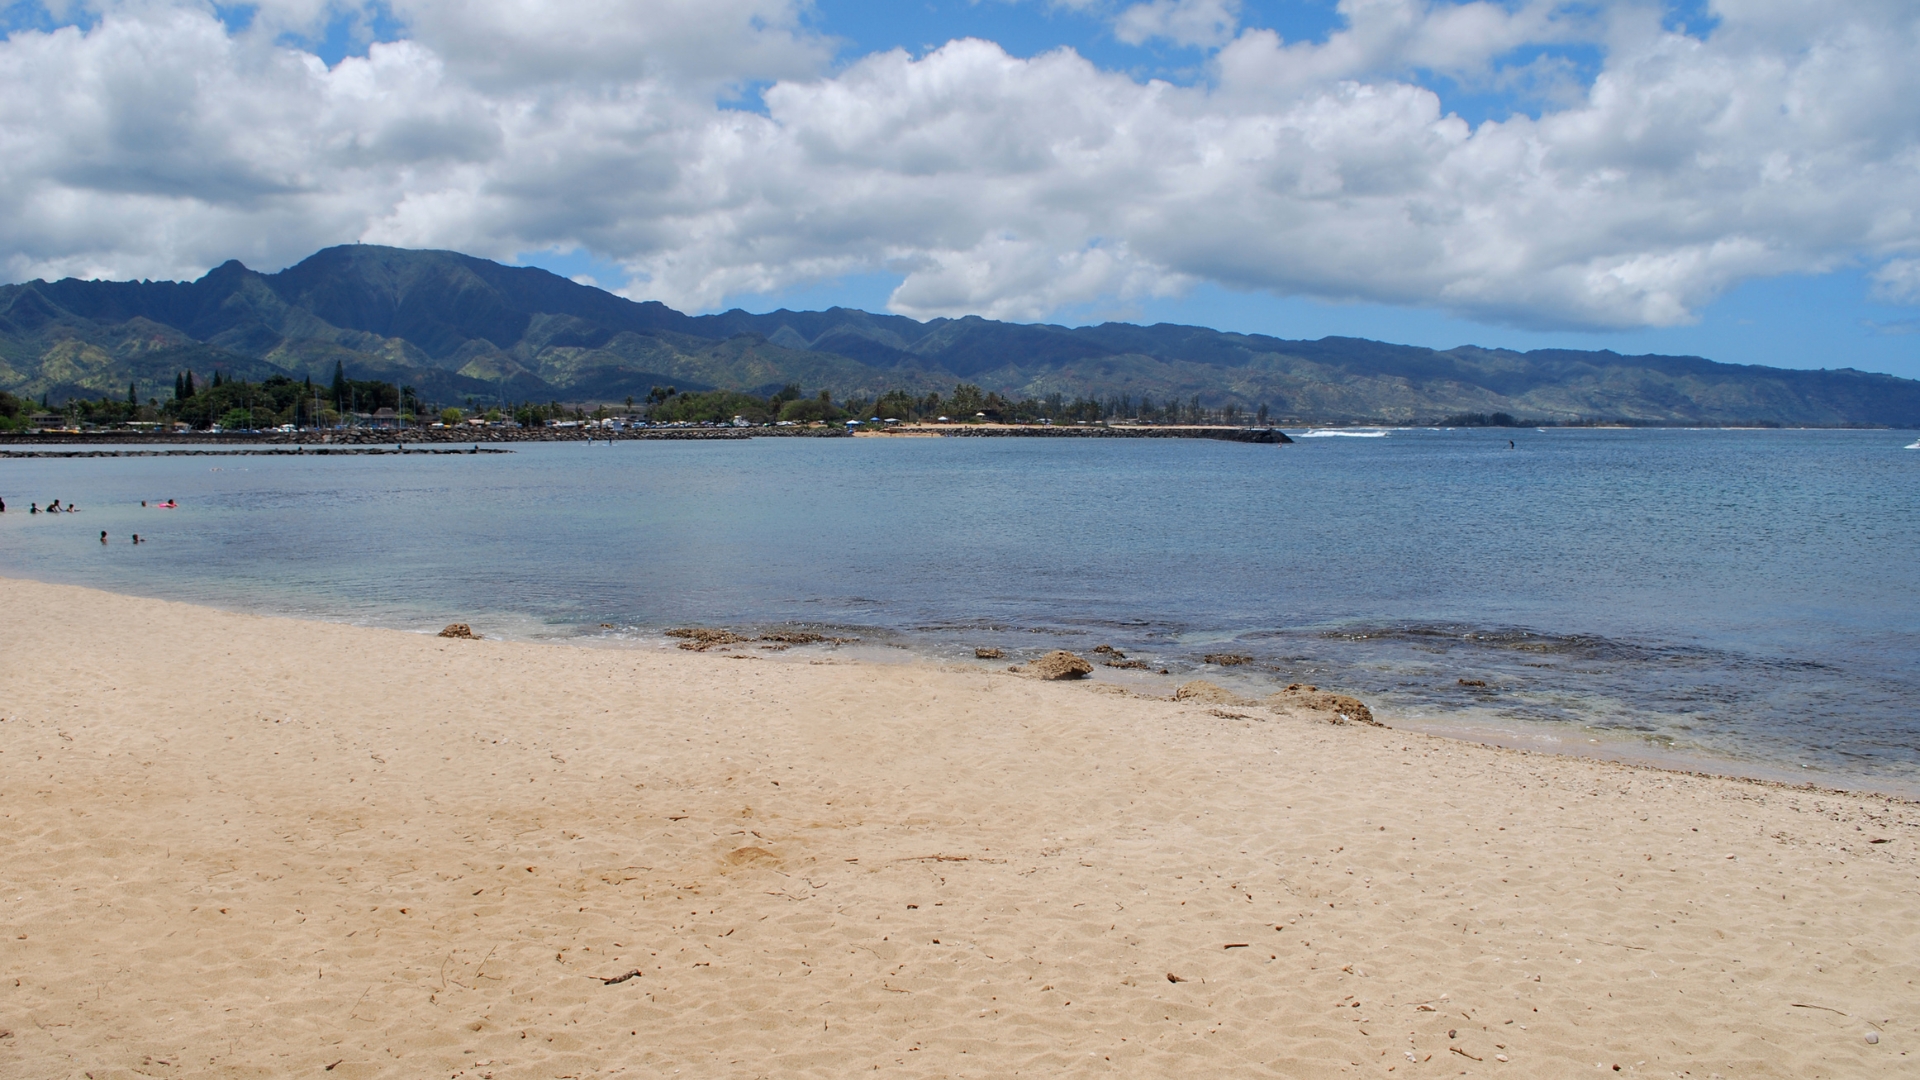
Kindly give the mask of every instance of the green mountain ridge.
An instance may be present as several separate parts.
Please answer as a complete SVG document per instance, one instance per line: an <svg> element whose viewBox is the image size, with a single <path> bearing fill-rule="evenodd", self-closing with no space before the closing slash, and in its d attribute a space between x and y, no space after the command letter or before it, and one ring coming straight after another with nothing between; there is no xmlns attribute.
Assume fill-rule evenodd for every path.
<svg viewBox="0 0 1920 1080"><path fill-rule="evenodd" d="M1178 400L1253 410L1264 403L1282 421L1406 423L1493 412L1555 422L1920 426L1920 381L1851 370L1798 370L1718 363L1698 357L1636 356L1568 350L1432 349L1351 338L1296 341L1189 326L1111 323L1079 328L967 318L926 320L846 309L690 316L655 302L635 302L536 268L512 267L452 252L351 245L326 249L276 274L260 274L232 260L193 282L35 281L0 287L0 389L35 400L124 395L131 381L144 397L165 395L177 370L255 380L277 374L326 380L340 363L351 377L411 384L429 402L608 401L645 397L653 386L761 391L791 383L849 401L900 389L917 395L967 382L1008 397Z"/></svg>

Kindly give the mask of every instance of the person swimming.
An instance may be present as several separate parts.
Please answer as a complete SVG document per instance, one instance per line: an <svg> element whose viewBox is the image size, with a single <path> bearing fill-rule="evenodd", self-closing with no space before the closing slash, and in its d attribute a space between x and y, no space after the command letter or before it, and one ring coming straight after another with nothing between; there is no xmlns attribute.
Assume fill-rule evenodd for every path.
<svg viewBox="0 0 1920 1080"><path fill-rule="evenodd" d="M138 534L132 534L131 539L131 543L137 545L144 542Z"/></svg>
<svg viewBox="0 0 1920 1080"><path fill-rule="evenodd" d="M37 515L41 512L36 501L35 503L30 503L30 515Z"/></svg>
<svg viewBox="0 0 1920 1080"><path fill-rule="evenodd" d="M108 545L108 533L103 530L100 534L99 540L102 545Z"/></svg>

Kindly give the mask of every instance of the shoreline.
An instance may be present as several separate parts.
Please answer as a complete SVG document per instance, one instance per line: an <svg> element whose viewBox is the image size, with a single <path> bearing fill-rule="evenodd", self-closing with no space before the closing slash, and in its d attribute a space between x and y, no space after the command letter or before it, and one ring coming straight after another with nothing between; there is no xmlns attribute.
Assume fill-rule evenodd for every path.
<svg viewBox="0 0 1920 1080"><path fill-rule="evenodd" d="M15 446L126 446L143 445L237 447L274 446L367 447L408 444L486 444L546 442L734 441L757 438L938 437L1107 438L1198 439L1259 444L1284 444L1294 441L1278 428L1213 425L1065 425L986 423L970 424L913 423L855 430L835 423L820 427L653 427L588 431L580 428L350 429L342 431L182 433L114 432L45 432L0 434L0 456L49 456L11 450Z"/></svg>
<svg viewBox="0 0 1920 1080"><path fill-rule="evenodd" d="M752 438L828 438L889 436L946 437L1193 438L1259 443L1289 443L1306 436L1370 434L1400 431L1525 432L1535 433L1613 431L1902 433L1913 429L1865 425L1809 426L1555 424L1545 427L1522 423L1509 427L1412 422L1339 420L1319 424L1291 421L1260 426L1163 424L1120 421L1051 425L995 422L947 423L904 421L895 426L849 430L837 422L818 427L646 427L592 433L592 441L729 441ZM377 446L395 443L458 444L528 442L587 442L589 433L580 428L499 428L467 429L376 429L316 430L291 433L268 431L162 433L107 430L0 432L0 447L64 445L135 445L212 446L289 445ZM1284 428L1296 428L1300 434L1288 435Z"/></svg>
<svg viewBox="0 0 1920 1080"><path fill-rule="evenodd" d="M1655 745L1602 728L1562 728L1546 722L1520 720L1490 712L1460 711L1448 716L1408 715L1380 702L1375 695L1329 682L1322 689L1359 694L1390 729L1490 749L1609 764L1697 778L1767 785L1785 789L1878 798L1920 805L1920 783L1884 776L1799 775L1787 764L1703 747L1677 748ZM885 641L896 630L855 624L783 624L745 627L744 633L798 629L864 635L836 645L798 646L799 652L753 657L776 663L821 663L816 648L832 663L895 665L923 664L989 674L1059 647L1086 652L1086 646L1050 645L984 662L964 656L973 646L957 636L943 643ZM623 627L610 634L580 622L550 634L506 633L496 628L500 613L466 618L485 630L489 640L509 645L674 654L676 642L662 628ZM1250 684L1237 669L1195 669L1172 673L1110 669L1097 663L1082 684L1127 693L1142 700L1174 702L1177 686L1190 680L1227 680L1226 690L1264 696L1279 687L1280 682ZM173 604L248 618L284 619L323 625L430 637L437 632L428 620L412 627L313 614L290 614L276 606L226 605L146 594L0 575L0 589L11 583L82 589L125 599Z"/></svg>
<svg viewBox="0 0 1920 1080"><path fill-rule="evenodd" d="M1170 701L923 660L899 664L467 640L242 613L1 578L8 609L63 617L0 623L0 793L8 812L0 1065L8 1075L131 1075L161 1064L207 1075L319 1071L342 1077L624 1075L1186 1075L1195 1069L1294 1076L1564 1075L1596 1068L1640 1075L1896 1076L1920 1058L1920 810L1911 802L1542 755L1253 707Z"/></svg>
<svg viewBox="0 0 1920 1080"><path fill-rule="evenodd" d="M1812 777L1764 759L1742 758L1704 748L1674 749L1622 737L1606 729L1561 730L1543 721L1526 722L1490 713L1461 712L1457 717L1409 716L1363 691L1330 682L1318 689L1360 695L1386 729L1501 751L1607 764L1680 776L1762 785L1786 790L1874 798L1920 807L1920 784L1903 783L1890 776L1861 776L1853 786L1844 786L1847 779L1822 773ZM984 661L963 656L970 647L956 639L947 644L948 653L894 642L864 642L831 646L830 656L852 656L832 662L856 664L924 664L990 674L1053 650L1048 646ZM1189 671L1175 674L1109 669L1096 662L1082 684L1125 693L1146 701L1176 702L1179 685L1195 680L1211 682L1225 677L1244 684L1235 669ZM664 650L678 647L662 630L641 636L606 638L581 628L574 636L535 639L512 637L500 639L513 643L594 648ZM818 663L806 653L753 657L775 663ZM808 624L807 629L870 634L874 628L849 625L826 627ZM1246 689L1255 697L1272 693L1282 684L1278 681Z"/></svg>

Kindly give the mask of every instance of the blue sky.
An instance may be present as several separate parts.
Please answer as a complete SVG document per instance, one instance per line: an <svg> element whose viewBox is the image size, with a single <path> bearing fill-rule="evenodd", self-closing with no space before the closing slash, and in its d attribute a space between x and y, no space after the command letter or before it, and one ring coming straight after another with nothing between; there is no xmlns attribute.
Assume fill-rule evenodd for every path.
<svg viewBox="0 0 1920 1080"><path fill-rule="evenodd" d="M1456 317L1431 308L1323 301L1200 285L1182 298L1152 299L1136 304L1091 305L1059 312L1050 321L1073 325L1110 320L1183 323L1291 338L1353 336L1443 348L1466 344L1517 349L1568 348L1703 356L1724 362L1800 368L1854 368L1920 378L1920 319L1911 307L1875 303L1861 266L1815 275L1790 274L1743 283L1699 311L1693 325L1598 332L1529 329ZM1118 41L1104 22L1085 11L1003 0L817 0L817 27L843 41L842 59L897 47L918 54L956 37L984 37L1023 57L1066 46L1108 69L1187 83L1203 77L1204 50L1157 43L1137 47ZM865 274L778 292L730 296L727 305L756 312L841 306L883 311L899 275ZM1243 7L1243 23L1274 29L1288 40L1323 41L1342 21L1329 0L1251 0ZM1533 108L1534 102L1496 93L1464 91L1429 73L1421 81L1442 94L1447 108L1472 123ZM528 252L519 261L603 281L619 280L620 268L587 255ZM1674 5L1667 22L1706 32L1717 25L1702 2ZM1537 51L1570 57L1590 73L1595 61L1591 47Z"/></svg>
<svg viewBox="0 0 1920 1080"><path fill-rule="evenodd" d="M25 0L0 7L0 131L14 151L0 162L0 277L189 278L231 257L270 271L337 242L447 248L533 265L690 311L848 306L927 317L975 314L1024 322L1167 321L1295 338L1343 335L1419 344L1662 352L1789 367L1852 367L1920 378L1920 71L1920 9L1907 0L1854 0L1836 7L1723 0L979 0L575 0L559 7L522 0Z"/></svg>

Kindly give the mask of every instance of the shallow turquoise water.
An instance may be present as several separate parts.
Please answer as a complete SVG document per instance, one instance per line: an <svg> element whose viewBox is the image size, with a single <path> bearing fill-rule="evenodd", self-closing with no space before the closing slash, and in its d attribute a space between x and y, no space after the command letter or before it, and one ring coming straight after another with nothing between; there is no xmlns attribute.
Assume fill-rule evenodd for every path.
<svg viewBox="0 0 1920 1080"><path fill-rule="evenodd" d="M1182 441L978 439L822 440L520 446L512 456L0 460L0 573L255 610L427 629L458 618L513 637L650 636L664 626L809 624L948 656L995 644L1014 654L1108 643L1181 677L1195 672L1248 687L1299 680L1349 689L1429 726L1492 721L1735 758L1832 781L1909 782L1920 774L1920 455L1899 432L1474 430L1305 439L1282 447ZM27 501L75 500L82 514L28 518ZM1222 673L1200 660L1221 651L1256 660ZM181 510L138 509L173 496ZM153 541L136 548L121 542L135 530Z"/></svg>

